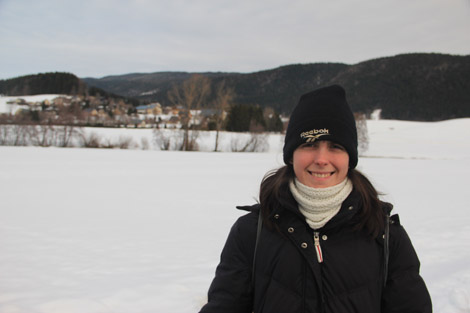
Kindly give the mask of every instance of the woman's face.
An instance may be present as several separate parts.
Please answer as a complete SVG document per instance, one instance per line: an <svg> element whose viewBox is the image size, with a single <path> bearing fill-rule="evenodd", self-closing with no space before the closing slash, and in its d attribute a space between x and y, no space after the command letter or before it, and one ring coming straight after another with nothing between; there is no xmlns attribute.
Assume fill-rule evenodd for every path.
<svg viewBox="0 0 470 313"><path fill-rule="evenodd" d="M293 154L293 167L296 178L303 184L310 187L321 188L331 187L340 183L346 178L349 166L349 156L344 147L330 141L322 141L304 144L298 147Z"/></svg>

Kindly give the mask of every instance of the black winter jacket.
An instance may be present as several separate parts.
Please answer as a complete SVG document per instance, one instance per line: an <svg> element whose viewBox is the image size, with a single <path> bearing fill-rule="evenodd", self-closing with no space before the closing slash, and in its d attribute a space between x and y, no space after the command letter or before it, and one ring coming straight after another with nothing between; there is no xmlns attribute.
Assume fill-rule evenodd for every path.
<svg viewBox="0 0 470 313"><path fill-rule="evenodd" d="M384 237L374 239L362 231L353 230L355 221L361 208L359 195L355 191L345 200L339 213L317 232L309 227L293 199L269 217L277 226L278 230L263 228L260 235L256 256L254 280L252 282L252 271L259 205L250 207L252 212L239 218L232 228L222 253L215 277L209 289L208 303L201 309L200 313L318 313L338 313L347 312L364 313L395 312L403 313L420 312L425 313L432 312L431 300L424 282L419 274L419 261L409 238L396 216L392 218L390 230L388 273L386 283L384 288ZM314 233L317 233L319 245L315 246ZM321 257L320 261L316 249L321 250Z"/></svg>

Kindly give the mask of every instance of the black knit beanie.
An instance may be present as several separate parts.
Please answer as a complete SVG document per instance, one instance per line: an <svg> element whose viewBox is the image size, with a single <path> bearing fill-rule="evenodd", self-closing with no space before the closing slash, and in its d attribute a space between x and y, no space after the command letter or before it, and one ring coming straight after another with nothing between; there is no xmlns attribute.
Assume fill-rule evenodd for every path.
<svg viewBox="0 0 470 313"><path fill-rule="evenodd" d="M298 104L292 112L286 133L283 151L283 158L285 163L289 164L292 160L294 150L303 143L312 142L319 140L328 140L342 145L346 150L349 156L349 164L350 168L355 168L358 162L357 141L357 133L355 121L353 113L346 99L345 91L339 84L315 90L301 96Z"/></svg>

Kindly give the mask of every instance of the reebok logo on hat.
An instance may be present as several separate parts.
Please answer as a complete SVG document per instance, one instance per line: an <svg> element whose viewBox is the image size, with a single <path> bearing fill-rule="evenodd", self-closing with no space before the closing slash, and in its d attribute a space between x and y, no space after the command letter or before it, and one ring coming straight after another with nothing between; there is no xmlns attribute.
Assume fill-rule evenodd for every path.
<svg viewBox="0 0 470 313"><path fill-rule="evenodd" d="M315 129L301 133L300 136L301 138L306 139L307 144L308 143L313 142L320 137L324 135L329 135L329 130L325 128L321 129Z"/></svg>

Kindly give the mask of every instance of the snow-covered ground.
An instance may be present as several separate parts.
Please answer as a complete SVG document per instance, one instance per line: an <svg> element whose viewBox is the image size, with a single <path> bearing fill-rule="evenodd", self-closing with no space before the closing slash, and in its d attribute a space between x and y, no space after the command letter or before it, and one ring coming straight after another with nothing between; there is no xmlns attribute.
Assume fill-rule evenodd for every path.
<svg viewBox="0 0 470 313"><path fill-rule="evenodd" d="M18 147L0 147L0 313L128 313L167 312L182 313L197 312L204 302L223 245L231 225L242 212L236 210L235 205L254 203L259 184L265 172L282 164L280 135L270 138L269 153L246 153L174 152L150 150L138 150ZM410 236L421 259L422 273L433 298L435 312L442 313L470 312L470 215L466 197L470 172L470 118L432 123L393 121L369 121L370 148L365 157L360 158L359 166L385 194L384 198L392 202ZM152 136L151 130L112 130L137 137ZM207 136L208 146L212 141L211 134Z"/></svg>

